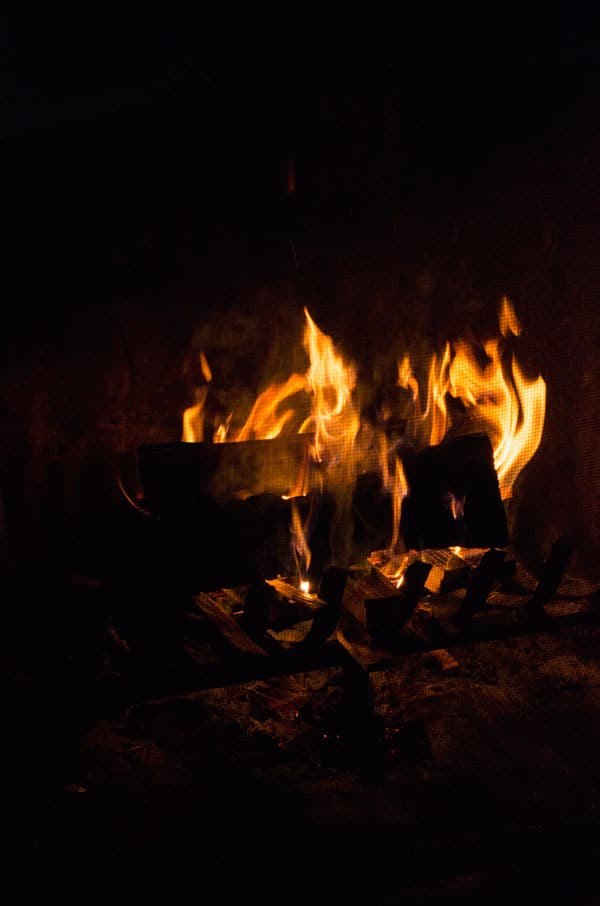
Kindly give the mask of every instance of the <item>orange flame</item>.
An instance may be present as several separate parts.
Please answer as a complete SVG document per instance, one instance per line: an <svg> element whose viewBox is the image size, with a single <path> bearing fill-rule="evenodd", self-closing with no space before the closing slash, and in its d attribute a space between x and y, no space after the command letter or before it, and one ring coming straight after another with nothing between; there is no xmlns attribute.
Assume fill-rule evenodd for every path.
<svg viewBox="0 0 600 906"><path fill-rule="evenodd" d="M392 511L393 525L392 538L390 546L391 550L395 550L398 540L402 502L408 491L408 487L402 463L400 459L396 458L393 484L391 489L392 499Z"/></svg>
<svg viewBox="0 0 600 906"><path fill-rule="evenodd" d="M315 459L320 463L325 457L330 461L349 461L360 423L359 416L352 403L352 392L356 383L356 374L353 366L345 364L341 356L336 353L332 339L321 332L305 308L306 325L304 336L304 346L309 356L310 364L306 377L313 395L312 414L301 427L301 432L314 429L315 433L314 450Z"/></svg>
<svg viewBox="0 0 600 906"><path fill-rule="evenodd" d="M208 393L208 386L212 379L211 371L207 360L204 354L200 352L200 366L203 378L206 382L205 384L195 388L195 404L184 410L183 414L182 437L182 441L187 442L201 442L204 437L205 407Z"/></svg>
<svg viewBox="0 0 600 906"><path fill-rule="evenodd" d="M478 361L474 347L463 341L458 342L449 373L449 391L452 396L459 398L490 436L494 450L494 460L503 499L510 497L515 480L537 450L541 441L545 417L546 385L541 375L534 379L526 378L512 352L505 357L505 345L500 338L484 342L483 349L487 359L483 365ZM521 328L511 303L505 296L502 300L499 316L499 328L504 337L520 334Z"/></svg>
<svg viewBox="0 0 600 906"><path fill-rule="evenodd" d="M508 345L509 337L521 334L521 326L511 303L507 297L502 297L498 318L501 337L489 340L479 347L463 338L447 345L441 357L433 355L429 369L426 410L421 414L418 384L406 355L398 365L398 385L412 389L415 419L421 440L432 445L442 442L450 424L446 399L448 395L461 400L476 427L488 433L493 444L495 465L503 499L510 497L515 480L537 450L543 433L546 395L545 383L541 377L527 380Z"/></svg>
<svg viewBox="0 0 600 906"><path fill-rule="evenodd" d="M306 379L304 375L292 374L286 382L279 385L273 384L260 394L255 403L245 424L234 439L238 441L244 441L252 438L261 439L273 439L279 435L288 421L294 416L294 409L289 409L278 415L277 410L280 404L289 397L302 390L306 389Z"/></svg>
<svg viewBox="0 0 600 906"><path fill-rule="evenodd" d="M419 385L412 368L408 353L398 364L398 374L397 385L406 389L410 389L413 396L413 401L416 405L419 395Z"/></svg>
<svg viewBox="0 0 600 906"><path fill-rule="evenodd" d="M527 379L513 354L513 339L521 334L521 326L510 301L503 296L498 313L499 336L478 345L463 338L446 344L441 354L431 356L425 394L421 390L408 354L398 362L397 385L411 392L412 410L408 428L419 445L441 443L451 425L453 407L448 408L449 396L460 400L474 430L484 430L491 439L502 498L510 497L516 478L537 450L541 440L545 417L546 387L542 378ZM311 395L311 415L301 423L300 433L314 432L312 457L322 468L310 470L306 462L288 499L303 495L325 479L336 495L337 508L333 528L337 537L347 536L353 486L358 466L355 449L361 418L353 399L357 378L354 366L345 362L330 338L319 329L305 307L304 347L310 360L306 374L293 373L284 383L270 385L258 396L241 430L231 431L232 412L223 423L211 429L213 443L275 438L290 428L300 408L283 404L301 391ZM390 448L382 431L379 440L383 484L392 497L393 528L391 549L398 544L401 506L408 489L401 459ZM213 375L205 355L200 353L200 369L205 383L195 389L195 403L183 412L183 441L204 441L206 433L206 402ZM310 562L310 548L298 509L293 504L291 532L296 557L306 570ZM462 500L450 501L455 519L461 518ZM345 541L333 555L342 558Z"/></svg>
<svg viewBox="0 0 600 906"><path fill-rule="evenodd" d="M297 506L296 500L292 500L291 505L291 525L290 529L292 537L292 541L299 577L299 585L302 585L302 576L310 566L311 560L311 551L305 535L305 527L303 526L301 516Z"/></svg>
<svg viewBox="0 0 600 906"><path fill-rule="evenodd" d="M448 425L448 416L445 398L449 384L449 369L451 358L451 345L447 342L441 358L434 354L431 361L428 379L427 398L427 406L423 418L424 427L428 435L428 444L433 445L439 444L445 435Z"/></svg>

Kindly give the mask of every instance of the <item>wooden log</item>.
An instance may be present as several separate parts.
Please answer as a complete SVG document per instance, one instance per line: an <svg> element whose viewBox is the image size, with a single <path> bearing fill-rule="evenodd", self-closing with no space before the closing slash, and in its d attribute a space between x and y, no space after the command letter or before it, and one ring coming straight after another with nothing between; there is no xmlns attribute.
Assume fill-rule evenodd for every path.
<svg viewBox="0 0 600 906"><path fill-rule="evenodd" d="M220 504L261 494L287 495L299 486L308 464L311 434L296 434L267 440L252 440L234 443L171 443L143 445L138 450L140 474L146 505L155 516L188 511L210 501Z"/></svg>
<svg viewBox="0 0 600 906"><path fill-rule="evenodd" d="M276 590L264 581L252 583L249 587L244 600L243 611L240 618L240 624L252 639L263 638L268 628L269 616L274 606L274 599L276 595Z"/></svg>
<svg viewBox="0 0 600 906"><path fill-rule="evenodd" d="M363 574L352 575L348 583L344 600L344 610L348 612L361 624L366 627L367 618L365 602L369 599L378 598L390 598L396 596L397 589L394 583L375 568L361 572Z"/></svg>
<svg viewBox="0 0 600 906"><path fill-rule="evenodd" d="M425 588L433 594L449 592L467 586L471 572L478 566L486 552L485 548L456 548L452 549L409 551L408 553L394 554L384 550L372 552L368 560L384 577L399 576L416 560L420 560L431 565L431 570L425 582Z"/></svg>
<svg viewBox="0 0 600 906"><path fill-rule="evenodd" d="M483 434L473 434L447 440L440 444L402 457L409 491L402 504L400 528L406 547L410 549L443 548L454 546L471 547L504 547L508 540L508 529L493 459L493 451L489 438Z"/></svg>

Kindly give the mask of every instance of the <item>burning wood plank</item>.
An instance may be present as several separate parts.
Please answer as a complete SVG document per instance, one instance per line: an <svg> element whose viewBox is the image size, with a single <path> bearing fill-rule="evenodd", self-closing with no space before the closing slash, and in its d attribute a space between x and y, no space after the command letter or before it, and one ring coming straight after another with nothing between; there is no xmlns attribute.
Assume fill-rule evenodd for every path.
<svg viewBox="0 0 600 906"><path fill-rule="evenodd" d="M467 585L471 571L477 567L487 552L487 548L462 548L458 546L445 549L412 551L399 554L393 554L385 550L373 552L367 560L387 579L395 585L401 578L408 567L417 560L431 565L431 570L425 582L425 589L434 594L448 592Z"/></svg>
<svg viewBox="0 0 600 906"><path fill-rule="evenodd" d="M142 445L138 451L140 473L145 498L153 514L185 512L202 505L208 500L221 504L262 494L287 495L296 487L307 466L311 439L311 434L297 434L264 440L250 440L231 443L173 443Z"/></svg>

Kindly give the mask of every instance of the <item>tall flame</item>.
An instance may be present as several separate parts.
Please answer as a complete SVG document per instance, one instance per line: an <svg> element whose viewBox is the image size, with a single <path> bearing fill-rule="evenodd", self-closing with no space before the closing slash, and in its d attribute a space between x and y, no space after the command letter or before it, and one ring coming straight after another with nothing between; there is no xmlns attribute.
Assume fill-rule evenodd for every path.
<svg viewBox="0 0 600 906"><path fill-rule="evenodd" d="M306 377L313 396L312 414L302 426L301 431L313 429L315 433L314 449L316 461L322 462L324 458L338 462L351 455L352 449L360 424L359 416L352 403L352 392L356 383L356 374L353 366L345 364L341 356L336 353L332 339L321 332L305 307L306 324L303 343L311 361Z"/></svg>
<svg viewBox="0 0 600 906"><path fill-rule="evenodd" d="M306 536L306 529L303 524L296 500L292 498L291 505L291 524L290 528L292 539L292 544L296 561L299 583L301 583L303 576L310 566L311 560L311 551Z"/></svg>
<svg viewBox="0 0 600 906"><path fill-rule="evenodd" d="M353 365L347 365L335 349L331 338L321 332L305 307L306 325L304 335L304 345L309 357L309 366L306 377L312 394L312 414L301 427L301 431L314 430L313 456L317 463L322 463L327 473L327 485L335 500L330 532L332 562L347 564L352 542L353 522L351 512L355 475L354 445L360 426L360 416L353 403L352 395L356 382L356 373Z"/></svg>
<svg viewBox="0 0 600 906"><path fill-rule="evenodd" d="M205 408L209 384L212 379L212 375L210 367L204 354L200 353L199 359L201 372L206 383L200 386L195 388L195 404L184 410L183 415L182 438L183 442L198 442L204 439Z"/></svg>
<svg viewBox="0 0 600 906"><path fill-rule="evenodd" d="M510 301L503 297L499 314L499 327L504 339L492 339L483 344L486 360L482 366L476 356L476 348L462 340L456 344L455 356L450 366L449 379L449 393L462 401L489 434L494 450L494 460L503 499L510 497L516 478L538 449L542 436L545 416L546 386L541 375L534 379L526 378L512 351L507 348L506 340L510 335L519 336L521 327Z"/></svg>
<svg viewBox="0 0 600 906"><path fill-rule="evenodd" d="M489 434L494 450L494 460L503 499L510 497L515 480L539 447L543 431L547 388L541 375L533 379L526 378L511 349L510 338L521 334L521 326L511 303L506 296L501 301L498 317L500 337L489 340L478 346L473 342L458 338L453 344L447 343L442 356L432 355L428 376L426 409L422 414L418 385L407 355L400 362L398 368L398 385L411 390L413 397L414 420L419 440L432 445L440 443L451 424L446 400L448 395L460 400L477 428Z"/></svg>
<svg viewBox="0 0 600 906"><path fill-rule="evenodd" d="M408 491L408 486L401 460L396 456L393 483L391 488L392 506L392 517L393 521L392 538L390 545L391 550L395 550L398 542L402 502Z"/></svg>

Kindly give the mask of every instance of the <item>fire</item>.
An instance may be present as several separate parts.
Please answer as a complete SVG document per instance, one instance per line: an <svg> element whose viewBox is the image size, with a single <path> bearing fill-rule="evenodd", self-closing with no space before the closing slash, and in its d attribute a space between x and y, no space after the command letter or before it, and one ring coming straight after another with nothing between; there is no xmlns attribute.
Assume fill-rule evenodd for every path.
<svg viewBox="0 0 600 906"><path fill-rule="evenodd" d="M432 355L428 375L426 409L422 412L418 383L407 355L402 358L398 367L398 385L411 390L413 398L413 431L421 443L437 444L442 441L451 424L447 403L448 395L461 401L473 427L488 434L493 444L495 464L503 499L510 497L515 480L539 447L544 425L546 390L544 378L527 379L519 365L511 348L511 339L521 334L521 326L510 300L502 298L498 318L500 337L491 339L480 345L462 338L446 344L443 355Z"/></svg>
<svg viewBox="0 0 600 906"><path fill-rule="evenodd" d="M332 339L321 332L305 308L306 324L303 343L311 361L306 376L312 395L312 414L301 427L300 431L315 430L314 453L316 461L321 462L326 458L330 461L346 461L351 455L352 449L360 424L359 416L352 403L352 392L356 383L356 374L353 366L346 365L341 356L336 353Z"/></svg>
<svg viewBox="0 0 600 906"><path fill-rule="evenodd" d="M462 401L474 422L482 427L490 437L494 450L494 460L503 499L510 497L515 480L538 449L542 436L545 416L546 386L541 375L534 379L526 378L508 344L510 336L520 335L521 327L511 304L505 296L502 301L499 316L499 326L503 338L493 339L483 344L485 359L483 364L478 360L476 347L464 341L458 341L449 370L449 393Z"/></svg>
<svg viewBox="0 0 600 906"><path fill-rule="evenodd" d="M448 426L448 416L445 398L449 388L449 379L448 375L451 358L451 346L447 343L441 356L434 354L431 359L428 375L425 412L422 411L419 383L412 368L409 355L405 355L398 365L398 374L397 385L411 391L413 402L413 415L411 428L416 440L425 445L435 445L443 439Z"/></svg>
<svg viewBox="0 0 600 906"><path fill-rule="evenodd" d="M392 538L390 544L390 549L395 550L399 536L400 521L402 502L408 491L408 485L401 460L395 453L393 457L394 461L393 471L390 469L389 462L390 455L386 438L382 434L381 463L383 486L390 495L392 503Z"/></svg>
<svg viewBox="0 0 600 906"><path fill-rule="evenodd" d="M280 406L286 399L307 388L306 376L293 373L284 383L271 385L258 396L246 421L241 429L235 432L230 431L233 412L215 428L211 439L213 443L238 442L254 439L272 439L280 435L285 426L295 413L294 408L289 408L282 412L278 411ZM209 386L212 376L208 362L201 353L201 369L207 383L195 391L196 399L195 405L184 410L182 437L183 442L203 442L205 432L205 410Z"/></svg>
<svg viewBox="0 0 600 906"><path fill-rule="evenodd" d="M301 576L310 566L311 560L311 551L306 538L305 530L297 504L296 500L292 498L291 505L291 525L290 529L292 537L292 544L296 561L298 574ZM300 580L300 587L304 581Z"/></svg>
<svg viewBox="0 0 600 906"><path fill-rule="evenodd" d="M306 388L306 379L304 375L294 374L283 384L274 384L268 387L257 399L246 422L234 439L236 441L244 441L252 438L261 439L272 439L279 436L287 422L294 416L294 409L286 409L282 414L277 412L279 405L291 396Z"/></svg>
<svg viewBox="0 0 600 906"><path fill-rule="evenodd" d="M392 501L392 551L398 546L402 502L409 491L401 457L402 443L417 447L440 444L450 429L486 432L492 443L502 499L510 498L515 480L539 447L544 425L546 389L543 377L527 378L515 357L515 341L522 329L510 300L502 298L498 314L499 335L480 343L462 338L446 343L442 351L431 356L423 391L408 353L398 360L396 384L410 393L406 435L392 443L383 429L377 429L374 448L379 460L383 484ZM195 389L195 403L183 412L183 441L220 443L275 438L286 432L313 433L312 466L306 463L287 499L318 491L325 481L337 501L332 526L332 555L335 560L344 560L352 520L351 507L353 489L359 467L355 448L362 422L354 397L358 377L354 365L345 361L330 337L322 332L306 309L303 343L308 359L306 373L292 373L284 382L270 384L257 397L241 428L234 428L234 413L207 429L207 403L214 375L204 354L200 354L201 386ZM292 498L291 538L298 569L298 582L310 564L309 530ZM456 521L462 519L464 500L452 498L448 503Z"/></svg>

